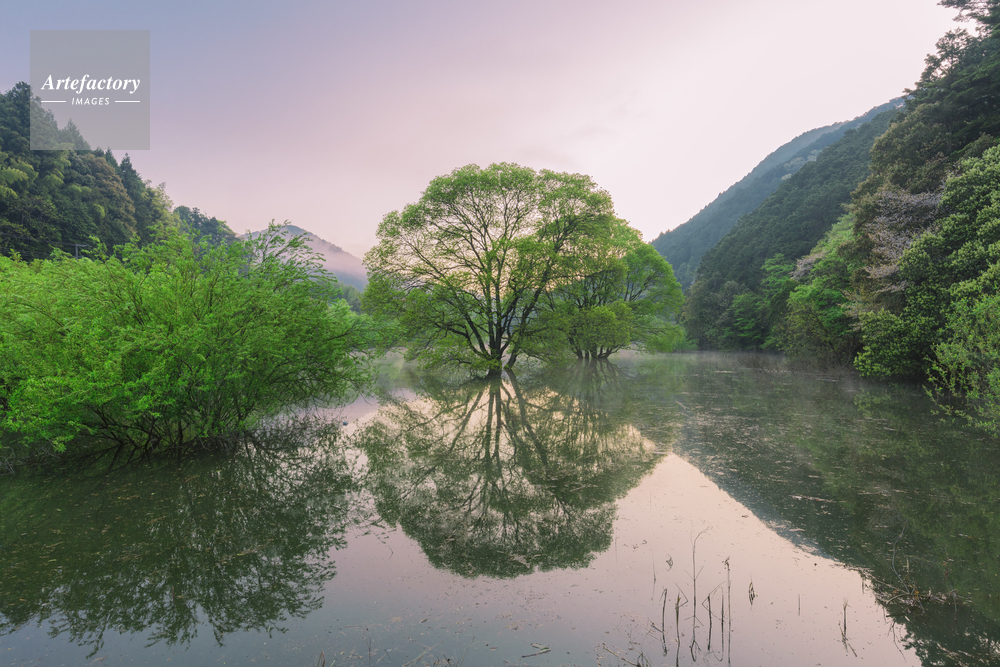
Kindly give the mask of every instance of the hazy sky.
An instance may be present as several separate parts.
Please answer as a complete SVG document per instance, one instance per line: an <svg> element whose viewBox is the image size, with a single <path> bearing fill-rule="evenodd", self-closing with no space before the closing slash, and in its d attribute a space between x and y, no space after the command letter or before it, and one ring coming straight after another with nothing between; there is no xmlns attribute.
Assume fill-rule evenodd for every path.
<svg viewBox="0 0 1000 667"><path fill-rule="evenodd" d="M852 118L912 87L937 39L954 27L953 13L928 0L719 0L715 2L550 0L522 1L314 0L258 1L4 0L0 16L0 91L29 78L29 30L146 29L151 31L151 151L129 151L140 176L165 185L172 200L226 220L236 232L260 229L272 219L290 221L358 255L374 244L376 227L384 214L417 200L430 180L462 165L509 161L527 166L588 174L612 195L618 212L649 239L686 221L781 144L809 129Z"/></svg>

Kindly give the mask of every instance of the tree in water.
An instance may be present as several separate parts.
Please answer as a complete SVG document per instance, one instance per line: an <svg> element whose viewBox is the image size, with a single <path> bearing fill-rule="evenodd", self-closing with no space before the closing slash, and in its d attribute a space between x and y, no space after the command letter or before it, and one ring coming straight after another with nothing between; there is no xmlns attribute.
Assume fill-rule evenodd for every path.
<svg viewBox="0 0 1000 667"><path fill-rule="evenodd" d="M457 363L490 377L499 377L504 366L510 368L529 346L537 349L539 305L546 292L581 276L581 260L596 238L607 238L606 230L615 223L611 198L587 176L534 170L505 162L484 169L472 164L432 180L417 203L385 216L378 230L379 244L364 257L370 276L365 298L366 309L397 321L410 358L418 358L428 364Z"/></svg>

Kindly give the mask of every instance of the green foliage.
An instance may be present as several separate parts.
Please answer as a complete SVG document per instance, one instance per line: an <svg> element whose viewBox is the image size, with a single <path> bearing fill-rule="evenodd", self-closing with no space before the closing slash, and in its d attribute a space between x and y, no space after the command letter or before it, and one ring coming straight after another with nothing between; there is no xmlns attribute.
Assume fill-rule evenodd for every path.
<svg viewBox="0 0 1000 667"><path fill-rule="evenodd" d="M731 307L731 328L721 333L722 349L736 349L749 350L762 348L767 337L768 329L766 317L767 305L766 300L759 294L748 292L739 295L734 298Z"/></svg>
<svg viewBox="0 0 1000 667"><path fill-rule="evenodd" d="M857 257L862 256L852 248L861 247L865 248L865 266L860 264L852 277L850 288L850 310L856 317L884 309L896 314L901 312L906 302L908 283L901 272L903 257L915 240L925 233L938 229L938 220L942 217L941 200L942 192L911 194L899 191L883 190L876 195L877 217L863 228L863 236L844 246L847 254Z"/></svg>
<svg viewBox="0 0 1000 667"><path fill-rule="evenodd" d="M608 305L597 305L577 310L570 319L568 327L570 344L577 352L578 356L585 357L605 358L613 352L628 346L631 341L634 321L633 313L624 302L619 301Z"/></svg>
<svg viewBox="0 0 1000 667"><path fill-rule="evenodd" d="M0 163L0 198L7 199L17 198L17 193L10 186L20 181L25 181L29 179L29 168L22 161L13 159L8 156L4 159L12 166L5 166Z"/></svg>
<svg viewBox="0 0 1000 667"><path fill-rule="evenodd" d="M606 358L615 352L634 344L646 351L672 351L672 343L680 341L682 333L674 322L683 301L682 292L669 264L649 245L642 242L640 234L621 220L612 220L600 235L592 235L572 259L581 277L556 286L544 295L540 307L541 331L546 332L546 337L532 342L531 351L537 356L551 355L553 349L565 345L579 358ZM553 330L558 331L564 342L554 340Z"/></svg>
<svg viewBox="0 0 1000 667"><path fill-rule="evenodd" d="M960 13L956 20L963 21L975 20L985 29L994 29L1000 22L1000 7L995 0L940 0L938 4L942 6L958 9Z"/></svg>
<svg viewBox="0 0 1000 667"><path fill-rule="evenodd" d="M64 254L51 260L30 262L0 257L0 427L25 445L80 453L110 451L130 457L168 451L180 453L195 447L224 448L267 419L284 411L339 397L366 381L365 361L359 351L369 343L367 326L339 298L334 279L325 274L300 238L285 238L273 224L266 234L220 247L197 244L174 232L166 241L139 248L131 244L118 249L119 256L77 260Z"/></svg>
<svg viewBox="0 0 1000 667"><path fill-rule="evenodd" d="M484 169L472 164L433 180L417 203L385 216L378 230L379 244L365 256L370 278L362 300L366 309L398 324L409 356L430 365L459 364L489 376L499 376L502 366L512 367L519 355L556 356L568 345L600 354L640 335L660 336L669 328L657 319L679 304L680 291L667 264L652 251L644 251L637 233L614 216L611 198L587 176L533 170L513 164L494 164ZM613 327L595 336L597 322ZM620 301L629 304L630 314L613 304Z"/></svg>
<svg viewBox="0 0 1000 667"><path fill-rule="evenodd" d="M696 281L690 291L684 305L682 322L688 334L698 345L700 349L732 349L732 332L735 324L732 306L737 297L748 292L746 287L734 281L725 281L720 273L716 273L710 279Z"/></svg>
<svg viewBox="0 0 1000 667"><path fill-rule="evenodd" d="M947 338L934 347L935 356L930 377L938 403L946 412L967 418L972 423L1000 436L1000 295L993 293L976 298L959 301L949 315L947 323Z"/></svg>
<svg viewBox="0 0 1000 667"><path fill-rule="evenodd" d="M911 326L917 323L911 318L906 319L887 310L882 310L862 315L863 339L864 348L855 359L855 367L865 376L882 376L897 375L907 377L918 377L922 369L920 349L926 341L925 331L914 331ZM920 324L933 330L933 323L923 320Z"/></svg>
<svg viewBox="0 0 1000 667"><path fill-rule="evenodd" d="M785 311L787 298L795 283L788 277L795 265L786 261L783 255L777 254L766 260L762 268L764 278L756 291L751 291L741 284L734 281L722 282L722 275L716 274L711 281L700 281L692 288L685 310L684 323L690 335L696 338L703 349L741 350L763 350L776 348L777 344L773 331Z"/></svg>
<svg viewBox="0 0 1000 667"><path fill-rule="evenodd" d="M154 188L149 180L143 181L132 165L128 154L117 167L117 171L126 192L133 205L136 233L140 244L146 244L163 235L167 226L177 226L170 214L171 203L165 192L165 183ZM110 151L104 155L113 162L113 158Z"/></svg>
<svg viewBox="0 0 1000 667"><path fill-rule="evenodd" d="M664 319L675 319L681 309L683 302L683 296L680 286L673 273L672 266L649 245L642 243L634 246L624 258L626 267L625 282L622 297L639 317L658 317Z"/></svg>
<svg viewBox="0 0 1000 667"><path fill-rule="evenodd" d="M968 159L961 163L961 173L947 180L940 207L950 214L920 236L903 252L898 262L900 279L905 283L903 306L897 310L883 309L860 313L865 347L858 360L858 368L867 375L926 375L936 347L947 338L946 326L954 304L963 299L978 299L980 295L994 293L997 287L994 266L1000 262L1000 146L986 151L981 158Z"/></svg>
<svg viewBox="0 0 1000 667"><path fill-rule="evenodd" d="M225 221L221 221L214 217L209 218L197 208L192 210L185 206L179 206L172 212L180 221L180 228L196 238L207 238L212 245L218 245L231 242L236 239L236 234L229 228Z"/></svg>
<svg viewBox="0 0 1000 667"><path fill-rule="evenodd" d="M341 285L343 299L347 302L352 311L357 314L361 314L362 310L362 294L360 290L351 284L343 283Z"/></svg>
<svg viewBox="0 0 1000 667"><path fill-rule="evenodd" d="M814 365L843 367L851 363L860 345L860 339L855 327L856 322L847 311L847 292L855 265L841 252L841 248L853 239L852 229L853 219L845 215L824 237L808 256L799 259L790 279L792 288L787 297L786 308L778 333L780 349L793 359Z"/></svg>

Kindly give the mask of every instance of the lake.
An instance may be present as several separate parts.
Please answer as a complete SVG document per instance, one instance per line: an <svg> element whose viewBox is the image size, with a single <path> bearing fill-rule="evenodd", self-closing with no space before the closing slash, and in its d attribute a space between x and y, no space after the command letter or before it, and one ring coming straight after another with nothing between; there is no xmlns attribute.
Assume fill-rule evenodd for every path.
<svg viewBox="0 0 1000 667"><path fill-rule="evenodd" d="M558 371L525 368L491 384L418 371L400 362L383 365L378 395L313 415L320 421L280 430L234 457L141 465L125 471L21 474L0 479L0 665L159 665L177 661L187 665L713 665L1000 665L1000 447L984 433L939 420L919 385L863 381L850 374L791 373L776 359L750 355L680 354L618 357L613 363L583 362Z"/></svg>

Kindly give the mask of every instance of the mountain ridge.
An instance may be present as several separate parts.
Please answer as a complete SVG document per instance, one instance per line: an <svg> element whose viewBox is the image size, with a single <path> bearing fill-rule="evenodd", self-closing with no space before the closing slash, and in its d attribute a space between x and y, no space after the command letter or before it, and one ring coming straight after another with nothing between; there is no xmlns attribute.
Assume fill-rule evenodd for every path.
<svg viewBox="0 0 1000 667"><path fill-rule="evenodd" d="M756 209L786 180L808 163L814 161L823 149L841 139L848 130L856 128L870 121L883 111L901 106L904 98L895 98L851 120L836 123L804 132L772 152L742 179L728 188L685 223L656 237L650 244L672 265L675 275L685 290L693 283L701 258L731 230L742 216Z"/></svg>

